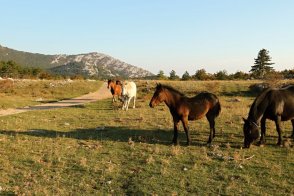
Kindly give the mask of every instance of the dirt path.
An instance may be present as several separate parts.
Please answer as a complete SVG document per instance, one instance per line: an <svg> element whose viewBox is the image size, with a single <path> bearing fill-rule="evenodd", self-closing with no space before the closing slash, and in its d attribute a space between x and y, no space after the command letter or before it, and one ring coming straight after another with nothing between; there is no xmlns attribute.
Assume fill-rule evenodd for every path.
<svg viewBox="0 0 294 196"><path fill-rule="evenodd" d="M104 99L112 97L112 96L109 90L106 83L104 83L100 88L98 91L91 93L75 98L67 100L63 100L58 102L43 104L28 107L12 109L0 110L0 116L4 116L9 115L21 113L29 111L38 110L58 109L59 108L74 106L78 105L82 105L86 103L94 102L98 100Z"/></svg>

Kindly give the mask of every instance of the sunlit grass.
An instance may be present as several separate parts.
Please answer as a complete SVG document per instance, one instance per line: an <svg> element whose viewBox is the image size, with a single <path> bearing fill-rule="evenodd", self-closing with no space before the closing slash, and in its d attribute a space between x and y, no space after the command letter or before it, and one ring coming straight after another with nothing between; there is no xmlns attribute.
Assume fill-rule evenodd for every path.
<svg viewBox="0 0 294 196"><path fill-rule="evenodd" d="M163 104L153 109L147 106L154 91L147 92L145 82L137 82L139 89L138 95L137 108L126 111L119 109L120 103L112 104L111 99L101 101L81 106L45 111L34 111L0 118L0 187L3 193L10 193L30 195L63 195L67 194L80 195L99 195L104 194L123 195L127 194L132 195L148 194L161 195L269 195L277 193L283 195L290 195L294 193L293 184L294 178L292 174L294 169L293 147L280 147L275 145L277 141L277 134L273 122L268 122L267 144L263 147L253 145L250 149L241 149L243 144L242 117L246 117L251 103L254 98L248 91L248 87L252 82L218 82L215 87L212 82L165 82L190 95L204 90L213 91L219 96L222 106L222 111L216 122L216 137L210 146L206 144L209 134L209 126L206 119L189 122L192 138L192 146L185 146L186 141L182 126L180 126L180 146L171 146L173 123L168 108ZM290 121L283 123L284 135L289 136L292 130ZM155 87L155 83L151 82L151 87Z"/></svg>

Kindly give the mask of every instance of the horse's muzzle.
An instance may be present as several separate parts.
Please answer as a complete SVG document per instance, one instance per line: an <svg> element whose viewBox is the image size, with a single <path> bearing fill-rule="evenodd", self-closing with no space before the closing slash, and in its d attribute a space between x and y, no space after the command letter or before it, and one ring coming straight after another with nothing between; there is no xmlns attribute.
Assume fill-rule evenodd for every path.
<svg viewBox="0 0 294 196"><path fill-rule="evenodd" d="M152 102L150 102L149 105L151 108L154 108L154 104L153 106Z"/></svg>

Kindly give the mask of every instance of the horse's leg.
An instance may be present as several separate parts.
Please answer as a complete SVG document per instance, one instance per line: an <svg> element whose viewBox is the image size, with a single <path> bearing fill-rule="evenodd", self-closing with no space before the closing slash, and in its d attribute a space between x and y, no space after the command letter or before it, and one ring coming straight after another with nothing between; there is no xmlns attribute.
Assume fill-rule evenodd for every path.
<svg viewBox="0 0 294 196"><path fill-rule="evenodd" d="M281 128L280 129L281 116L277 116L275 120L276 127L278 134L278 141L277 145L281 145L282 143Z"/></svg>
<svg viewBox="0 0 294 196"><path fill-rule="evenodd" d="M291 137L294 138L294 119L291 120L292 124L292 133Z"/></svg>
<svg viewBox="0 0 294 196"><path fill-rule="evenodd" d="M190 145L191 143L191 138L189 133L188 120L188 116L186 117L182 117L182 123L186 134L187 140L187 145Z"/></svg>
<svg viewBox="0 0 294 196"><path fill-rule="evenodd" d="M266 134L266 119L264 116L261 120L261 137L259 142L260 146L261 144L265 144L266 140L265 138Z"/></svg>
<svg viewBox="0 0 294 196"><path fill-rule="evenodd" d="M211 143L213 139L215 136L215 121L214 117L207 115L207 120L209 121L210 129L210 133L209 138L207 142L207 143Z"/></svg>
<svg viewBox="0 0 294 196"><path fill-rule="evenodd" d="M126 110L128 110L128 108L131 98L127 97L127 99Z"/></svg>
<svg viewBox="0 0 294 196"><path fill-rule="evenodd" d="M178 135L179 121L179 120L175 118L173 119L174 123L174 136L172 141L174 145L178 145L179 143L178 139Z"/></svg>
<svg viewBox="0 0 294 196"><path fill-rule="evenodd" d="M134 96L133 99L134 99L133 102L133 108L135 108L136 96Z"/></svg>
<svg viewBox="0 0 294 196"><path fill-rule="evenodd" d="M125 97L123 97L123 103L122 110L126 110L127 98Z"/></svg>

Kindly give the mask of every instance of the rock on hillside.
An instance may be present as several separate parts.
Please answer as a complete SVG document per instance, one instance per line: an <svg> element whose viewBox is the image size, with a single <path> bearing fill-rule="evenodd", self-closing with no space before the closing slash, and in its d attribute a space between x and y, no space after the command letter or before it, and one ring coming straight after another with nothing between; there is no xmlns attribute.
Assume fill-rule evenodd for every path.
<svg viewBox="0 0 294 196"><path fill-rule="evenodd" d="M51 64L63 64L53 68L50 70L57 73L73 75L78 74L89 76L96 76L119 77L128 77L132 78L139 77L144 77L154 75L150 72L145 70L121 61L110 56L103 54L94 52L96 53L81 54L77 55L55 55L55 58L51 62Z"/></svg>
<svg viewBox="0 0 294 196"><path fill-rule="evenodd" d="M111 56L95 52L91 53L74 55L67 55L63 54L57 55L47 55L35 53L24 52L11 49L0 45L0 60L5 61L12 60L21 65L31 67L37 67L49 70L55 73L65 75L75 75L94 76L102 78L113 77L118 77L131 78L151 76L154 75L148 71L121 61L112 57Z"/></svg>

